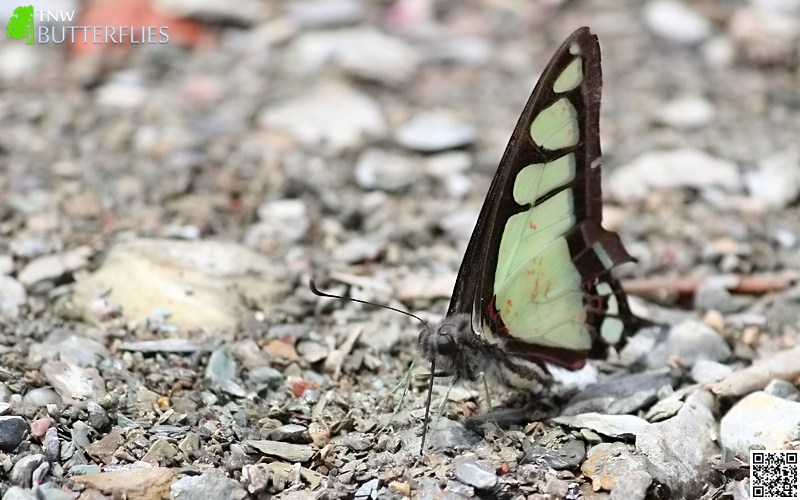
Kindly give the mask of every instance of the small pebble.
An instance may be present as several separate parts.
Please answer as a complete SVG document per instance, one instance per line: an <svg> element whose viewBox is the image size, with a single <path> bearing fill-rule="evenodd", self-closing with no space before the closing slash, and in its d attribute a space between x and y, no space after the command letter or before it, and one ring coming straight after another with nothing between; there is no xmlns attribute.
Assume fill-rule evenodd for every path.
<svg viewBox="0 0 800 500"><path fill-rule="evenodd" d="M96 430L101 432L106 431L111 424L111 420L108 415L108 413L100 405L93 401L90 401L87 405L87 409L89 416L89 424Z"/></svg>
<svg viewBox="0 0 800 500"><path fill-rule="evenodd" d="M23 456L14 464L9 477L12 483L22 487L30 487L32 483L33 472L44 463L44 456L40 454L33 454L31 455Z"/></svg>
<svg viewBox="0 0 800 500"><path fill-rule="evenodd" d="M710 21L685 4L675 0L651 0L644 6L643 13L646 25L656 34L674 42L684 45L695 45L711 37L712 29Z"/></svg>
<svg viewBox="0 0 800 500"><path fill-rule="evenodd" d="M19 446L28 430L28 425L24 418L17 416L0 416L0 451L11 452Z"/></svg>
<svg viewBox="0 0 800 500"><path fill-rule="evenodd" d="M480 490L489 490L495 487L498 482L498 478L494 472L486 468L471 460L458 460L455 464L455 468L454 473L456 478L463 483L474 487Z"/></svg>
<svg viewBox="0 0 800 500"><path fill-rule="evenodd" d="M430 153L466 146L474 141L476 133L472 127L458 122L443 114L425 113L416 116L410 121L398 129L394 139L402 146L415 151Z"/></svg>
<svg viewBox="0 0 800 500"><path fill-rule="evenodd" d="M54 420L49 417L44 417L32 421L30 427L32 437L33 436L40 438L44 437L49 428L54 424Z"/></svg>

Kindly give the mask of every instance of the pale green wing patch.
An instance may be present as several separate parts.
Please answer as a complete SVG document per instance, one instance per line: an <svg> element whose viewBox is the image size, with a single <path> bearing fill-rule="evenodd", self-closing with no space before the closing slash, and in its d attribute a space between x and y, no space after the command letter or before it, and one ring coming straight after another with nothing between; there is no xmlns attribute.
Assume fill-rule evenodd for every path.
<svg viewBox="0 0 800 500"><path fill-rule="evenodd" d="M533 203L544 194L569 183L575 178L576 168L575 154L570 153L550 162L542 164L532 164L525 167L518 174L513 187L514 200L521 206Z"/></svg>
<svg viewBox="0 0 800 500"><path fill-rule="evenodd" d="M605 342L612 345L616 344L621 340L625 330L625 324L620 317L620 309L619 300L609 283L602 281L597 283L595 290L598 296L603 299L605 306L604 316L600 324L599 333Z"/></svg>
<svg viewBox="0 0 800 500"><path fill-rule="evenodd" d="M600 334L604 341L610 345L614 345L621 341L625 328L624 322L618 317L607 316L602 319L600 330Z"/></svg>
<svg viewBox="0 0 800 500"><path fill-rule="evenodd" d="M571 147L577 144L580 138L580 130L577 112L572 103L566 98L561 98L539 113L533 120L530 127L530 136L538 146L548 150L556 150Z"/></svg>
<svg viewBox="0 0 800 500"><path fill-rule="evenodd" d="M581 285L582 277L572 262L567 242L560 236L535 255L525 261L521 268L509 276L496 292L496 306L508 330L519 340L546 346L582 350L591 348L592 338L585 324L587 314L583 300Z"/></svg>
<svg viewBox="0 0 800 500"><path fill-rule="evenodd" d="M537 259L544 248L559 238L563 239L563 235L576 223L574 212L574 199L571 189L564 189L550 198L524 212L511 216L506 223L501 239L495 276L494 287L495 294L506 286L506 281L513 276L521 273L522 266L531 261ZM567 248L566 257L571 257Z"/></svg>
<svg viewBox="0 0 800 500"><path fill-rule="evenodd" d="M582 62L581 58L576 57L561 73L554 83L553 88L554 92L559 93L564 93L578 87L583 82L583 75Z"/></svg>
<svg viewBox="0 0 800 500"><path fill-rule="evenodd" d="M614 263L606 250L603 246L601 242L597 241L592 245L592 249L595 253L602 264L606 270L610 270L614 267Z"/></svg>

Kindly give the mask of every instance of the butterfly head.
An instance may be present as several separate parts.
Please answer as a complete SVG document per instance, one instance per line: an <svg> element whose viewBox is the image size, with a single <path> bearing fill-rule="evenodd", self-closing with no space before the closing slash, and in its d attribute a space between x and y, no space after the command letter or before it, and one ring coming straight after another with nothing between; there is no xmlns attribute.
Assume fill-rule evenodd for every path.
<svg viewBox="0 0 800 500"><path fill-rule="evenodd" d="M472 329L471 318L469 314L457 314L449 316L439 323L434 325L428 326L420 332L418 339L418 349L422 356L429 361L436 367L437 373L452 375L458 379L462 378L475 379L468 361L473 345L477 339Z"/></svg>

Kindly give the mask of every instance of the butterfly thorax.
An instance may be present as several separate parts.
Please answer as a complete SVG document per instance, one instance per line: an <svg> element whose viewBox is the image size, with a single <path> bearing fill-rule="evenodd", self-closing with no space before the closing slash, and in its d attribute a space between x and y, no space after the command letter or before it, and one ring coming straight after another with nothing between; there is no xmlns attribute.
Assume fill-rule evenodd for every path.
<svg viewBox="0 0 800 500"><path fill-rule="evenodd" d="M473 332L471 316L467 313L451 314L438 323L421 331L418 338L418 349L422 356L429 361L435 360L436 372L453 376L457 382L464 379L476 381L482 374L490 379L519 389L538 390L549 384L550 378L542 363L538 360L508 351L502 339L494 338L490 340L479 333Z"/></svg>

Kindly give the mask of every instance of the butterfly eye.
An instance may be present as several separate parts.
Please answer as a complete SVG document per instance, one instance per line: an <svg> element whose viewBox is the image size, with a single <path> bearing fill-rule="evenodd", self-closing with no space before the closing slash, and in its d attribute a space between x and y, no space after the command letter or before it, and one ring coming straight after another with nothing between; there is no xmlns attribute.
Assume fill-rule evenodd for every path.
<svg viewBox="0 0 800 500"><path fill-rule="evenodd" d="M437 348L438 354L444 356L448 356L454 353L456 349L456 343L452 336L448 334L443 334L438 337L437 342Z"/></svg>

